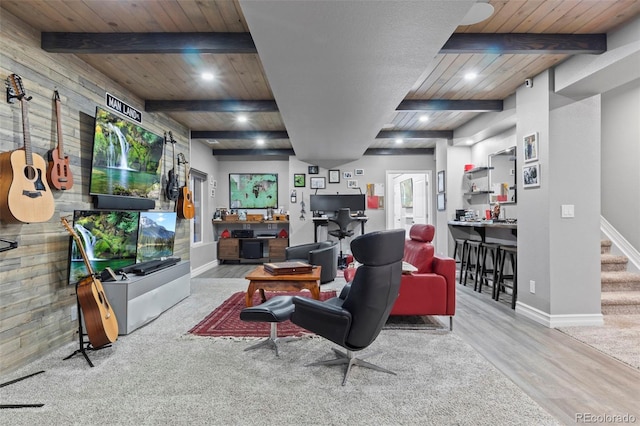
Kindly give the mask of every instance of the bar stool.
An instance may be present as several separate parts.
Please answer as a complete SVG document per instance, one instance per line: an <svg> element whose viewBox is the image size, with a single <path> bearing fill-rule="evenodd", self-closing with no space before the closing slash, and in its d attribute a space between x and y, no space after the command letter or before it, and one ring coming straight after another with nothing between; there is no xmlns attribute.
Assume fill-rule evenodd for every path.
<svg viewBox="0 0 640 426"><path fill-rule="evenodd" d="M459 279L459 283L462 284L462 277L465 263L464 262L465 257L467 248L467 239L455 239L455 244L453 257L458 264L458 254L459 252L460 274Z"/></svg>
<svg viewBox="0 0 640 426"><path fill-rule="evenodd" d="M515 309L517 298L517 246L509 245L500 245L500 265L496 283L494 286L494 298L497 302L499 299L501 289L507 288L511 288L512 294L511 308ZM508 259L511 265L512 274L505 274L505 261ZM511 280L511 282L505 281L507 280Z"/></svg>
<svg viewBox="0 0 640 426"><path fill-rule="evenodd" d="M479 280L476 280L477 287L477 291L481 293L483 284L489 285L489 281L493 282L491 287L495 288L495 284L497 281L497 276L499 268L499 253L500 245L495 243L491 243L481 242L479 250L479 269L478 276ZM487 266L487 258L490 257L491 262L488 268ZM495 289L492 294L492 297L495 293ZM476 290L475 285L473 290Z"/></svg>
<svg viewBox="0 0 640 426"><path fill-rule="evenodd" d="M477 285L477 279L479 267L479 250L481 241L471 240L467 240L467 247L466 254L464 258L464 277L462 283L465 287L467 284L469 272L471 272L474 280L474 291ZM461 273L462 276L462 270Z"/></svg>

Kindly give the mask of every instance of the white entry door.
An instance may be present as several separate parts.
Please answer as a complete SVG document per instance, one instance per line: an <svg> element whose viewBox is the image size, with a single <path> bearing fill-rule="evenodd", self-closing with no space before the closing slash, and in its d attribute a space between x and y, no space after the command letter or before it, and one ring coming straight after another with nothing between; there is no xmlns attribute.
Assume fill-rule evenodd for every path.
<svg viewBox="0 0 640 426"><path fill-rule="evenodd" d="M389 172L387 176L387 186L390 190L387 198L393 201L390 204L387 216L387 228L406 229L407 234L413 224L423 224L432 223L430 212L431 207L429 181L430 171L414 172ZM410 187L410 195L408 192Z"/></svg>

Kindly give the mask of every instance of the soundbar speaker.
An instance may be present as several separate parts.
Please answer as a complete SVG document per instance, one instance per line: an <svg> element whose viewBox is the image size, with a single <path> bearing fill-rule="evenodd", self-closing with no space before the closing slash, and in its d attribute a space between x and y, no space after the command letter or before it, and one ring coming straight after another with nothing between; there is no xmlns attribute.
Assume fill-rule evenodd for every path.
<svg viewBox="0 0 640 426"><path fill-rule="evenodd" d="M96 209L123 210L151 210L155 208L155 200L146 198L127 197L107 195L94 195L93 203Z"/></svg>

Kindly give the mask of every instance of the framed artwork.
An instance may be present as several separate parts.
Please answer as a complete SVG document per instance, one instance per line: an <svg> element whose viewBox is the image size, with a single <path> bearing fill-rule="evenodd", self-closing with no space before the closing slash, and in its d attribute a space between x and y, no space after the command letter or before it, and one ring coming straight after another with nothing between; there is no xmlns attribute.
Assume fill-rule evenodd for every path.
<svg viewBox="0 0 640 426"><path fill-rule="evenodd" d="M437 174L437 192L442 194L445 190L445 171L443 170L444 171L439 171Z"/></svg>
<svg viewBox="0 0 640 426"><path fill-rule="evenodd" d="M530 162L538 160L539 148L538 132L532 133L527 135L523 137L524 162Z"/></svg>
<svg viewBox="0 0 640 426"><path fill-rule="evenodd" d="M347 188L359 188L358 181L353 179L349 179L351 180L347 180Z"/></svg>
<svg viewBox="0 0 640 426"><path fill-rule="evenodd" d="M540 187L540 167L539 163L529 165L523 166L523 173L522 171L523 179L523 187L526 188Z"/></svg>
<svg viewBox="0 0 640 426"><path fill-rule="evenodd" d="M319 172L319 167L317 166L308 166L308 174L318 174Z"/></svg>
<svg viewBox="0 0 640 426"><path fill-rule="evenodd" d="M306 183L306 175L304 174L294 174L294 187L305 187Z"/></svg>
<svg viewBox="0 0 640 426"><path fill-rule="evenodd" d="M340 171L338 170L329 170L328 175L328 179L329 183L340 183Z"/></svg>
<svg viewBox="0 0 640 426"><path fill-rule="evenodd" d="M408 179L404 180L399 183L400 187L400 191L401 207L406 208L413 208L413 183L412 178Z"/></svg>
<svg viewBox="0 0 640 426"><path fill-rule="evenodd" d="M322 189L326 188L326 181L324 177L311 177L310 180L310 188L313 189Z"/></svg>
<svg viewBox="0 0 640 426"><path fill-rule="evenodd" d="M364 174L364 169L355 169L354 173L356 177L357 176L363 176Z"/></svg>
<svg viewBox="0 0 640 426"><path fill-rule="evenodd" d="M351 179L353 176L352 172L345 171L344 173L343 171L343 178L346 179Z"/></svg>
<svg viewBox="0 0 640 426"><path fill-rule="evenodd" d="M444 192L442 193L437 194L437 210L440 211L444 211L446 208L446 197Z"/></svg>

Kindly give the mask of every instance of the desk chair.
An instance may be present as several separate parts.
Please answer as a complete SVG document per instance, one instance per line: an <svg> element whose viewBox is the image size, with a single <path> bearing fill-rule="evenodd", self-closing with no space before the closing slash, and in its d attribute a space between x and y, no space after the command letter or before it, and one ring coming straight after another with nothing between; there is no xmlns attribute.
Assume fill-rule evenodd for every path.
<svg viewBox="0 0 640 426"><path fill-rule="evenodd" d="M340 244L340 248L338 264L338 268L343 269L347 266L345 260L346 258L343 253L342 244L342 240L346 238L354 235L354 231L348 228L351 223L359 221L355 218L352 218L351 213L349 208L341 208L335 217L327 219L328 221L337 224L339 228L334 230L329 230L328 234L337 238L338 238Z"/></svg>

